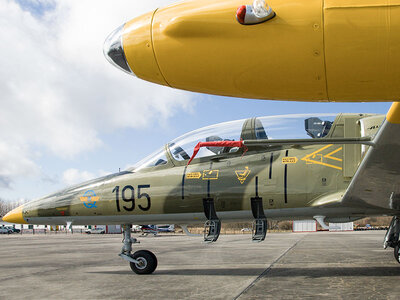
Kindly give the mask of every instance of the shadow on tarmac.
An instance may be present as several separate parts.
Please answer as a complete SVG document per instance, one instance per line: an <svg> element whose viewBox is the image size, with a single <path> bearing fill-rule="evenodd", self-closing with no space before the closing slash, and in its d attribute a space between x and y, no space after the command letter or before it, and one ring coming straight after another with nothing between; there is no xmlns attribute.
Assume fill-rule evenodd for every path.
<svg viewBox="0 0 400 300"><path fill-rule="evenodd" d="M301 268L281 268L277 267L272 269L262 277L305 277L314 278L331 277L362 276L366 277L393 276L400 276L400 266L396 266L392 267L331 267ZM213 276L258 276L263 273L266 269L262 268L221 268L217 269L187 269L165 270L155 270L154 275L164 276L162 275L194 276L202 275ZM128 270L124 271L107 271L89 272L87 273L105 274L128 275L134 275L133 271Z"/></svg>
<svg viewBox="0 0 400 300"><path fill-rule="evenodd" d="M303 268L274 268L265 276L270 277L275 277L300 276L313 278L332 277L349 277L353 276L360 277L368 277L391 276L400 276L400 266L394 266L392 267L325 267Z"/></svg>
<svg viewBox="0 0 400 300"><path fill-rule="evenodd" d="M227 276L258 276L266 269L262 268L238 268L232 269L222 268L220 269L187 269L165 270L156 270L153 274L162 276L166 275L171 276L169 275L187 276L196 275ZM104 274L130 275L134 275L135 274L131 271L128 270L124 271L107 271L89 272L87 273Z"/></svg>

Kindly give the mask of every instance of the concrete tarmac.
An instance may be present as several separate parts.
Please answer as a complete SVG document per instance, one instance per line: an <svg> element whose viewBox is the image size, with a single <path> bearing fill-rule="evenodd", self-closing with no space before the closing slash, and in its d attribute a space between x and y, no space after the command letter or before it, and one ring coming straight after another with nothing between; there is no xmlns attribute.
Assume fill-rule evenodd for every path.
<svg viewBox="0 0 400 300"><path fill-rule="evenodd" d="M250 241L250 235L222 235L215 244L204 244L201 237L174 236L140 237L141 244L134 245L134 249L149 249L158 256L158 269L151 275L137 275L132 272L128 264L117 256L122 246L120 235L85 235L81 234L35 235L0 235L0 299L190 299L291 299L295 298L336 299L400 299L400 266L394 259L392 249L382 250L383 231L333 233L329 232L307 233L269 233L265 241L257 244Z"/></svg>

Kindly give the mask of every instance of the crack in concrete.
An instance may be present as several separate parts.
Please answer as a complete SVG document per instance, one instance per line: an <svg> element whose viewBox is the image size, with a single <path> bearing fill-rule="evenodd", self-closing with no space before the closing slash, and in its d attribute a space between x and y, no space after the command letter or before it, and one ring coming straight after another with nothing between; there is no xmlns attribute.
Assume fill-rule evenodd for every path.
<svg viewBox="0 0 400 300"><path fill-rule="evenodd" d="M271 263L267 269L266 269L255 279L244 289L236 296L232 299L235 300L236 300L248 291L263 277L269 273L269 272L273 267L276 264L291 250L301 241L308 235L305 235L298 240L290 247L283 252L280 256Z"/></svg>

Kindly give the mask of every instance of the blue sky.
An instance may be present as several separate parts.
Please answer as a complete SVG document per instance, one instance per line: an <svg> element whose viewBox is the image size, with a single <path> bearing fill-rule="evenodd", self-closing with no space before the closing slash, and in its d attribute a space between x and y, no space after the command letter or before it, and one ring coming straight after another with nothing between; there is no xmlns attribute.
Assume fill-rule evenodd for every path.
<svg viewBox="0 0 400 300"><path fill-rule="evenodd" d="M38 17L43 17L44 13L55 8L56 2L51 0L16 0L16 1L22 9L28 11L34 15Z"/></svg>
<svg viewBox="0 0 400 300"><path fill-rule="evenodd" d="M117 171L135 163L167 142L184 133L206 125L248 117L297 113L337 113L341 112L386 113L391 103L323 103L252 100L197 94L154 85L128 75L111 66L102 55L102 44L108 33L127 20L166 3L166 1L97 1L95 12L92 8L93 2L84 0L73 3L58 1L20 0L16 2L8 0L0 3L0 18L4 24L0 29L0 42L13 45L13 49L2 48L0 78L2 94L0 99L2 107L0 114L0 192L0 198L11 200L28 199L39 197L78 181Z"/></svg>

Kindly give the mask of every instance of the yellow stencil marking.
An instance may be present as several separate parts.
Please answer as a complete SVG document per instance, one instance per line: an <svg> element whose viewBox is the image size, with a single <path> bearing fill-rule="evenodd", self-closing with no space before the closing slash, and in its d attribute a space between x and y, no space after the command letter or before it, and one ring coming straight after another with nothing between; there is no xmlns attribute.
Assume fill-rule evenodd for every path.
<svg viewBox="0 0 400 300"><path fill-rule="evenodd" d="M203 178L201 179L206 180L217 180L219 175L219 170L203 170Z"/></svg>
<svg viewBox="0 0 400 300"><path fill-rule="evenodd" d="M68 210L68 207L56 207L56 210L63 211Z"/></svg>
<svg viewBox="0 0 400 300"><path fill-rule="evenodd" d="M317 161L322 162L323 161L323 157L322 154L315 154L312 158Z"/></svg>
<svg viewBox="0 0 400 300"><path fill-rule="evenodd" d="M245 183L244 182L247 178L251 171L251 169L250 171L247 165L245 168L245 170L236 170L235 172L237 177L241 184Z"/></svg>
<svg viewBox="0 0 400 300"><path fill-rule="evenodd" d="M201 178L202 174L201 172L190 172L192 173L187 173L186 175L186 179L197 179Z"/></svg>
<svg viewBox="0 0 400 300"><path fill-rule="evenodd" d="M319 153L332 146L333 146L333 144L329 144L307 155L300 160L303 160L307 162L305 163L312 164L318 164L340 170L342 170L342 168L341 167L326 163L322 162L322 158L324 157L329 159L338 160L340 159L330 156L343 149L341 147L323 156L323 155ZM320 157L320 161L314 159L318 156Z"/></svg>
<svg viewBox="0 0 400 300"><path fill-rule="evenodd" d="M94 202L99 200L99 196L91 196L90 199L91 197L91 201L92 201ZM80 200L83 202L89 201L88 200L89 197L85 197L87 196L83 197L83 196L79 198L81 199Z"/></svg>
<svg viewBox="0 0 400 300"><path fill-rule="evenodd" d="M338 161L342 162L342 159L330 156L342 150L342 147L339 148L331 152L324 156L326 158L327 158Z"/></svg>
<svg viewBox="0 0 400 300"><path fill-rule="evenodd" d="M282 164L290 164L297 163L298 159L297 157L283 157L282 160Z"/></svg>

